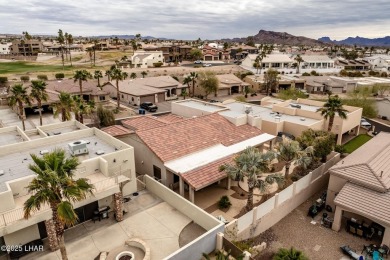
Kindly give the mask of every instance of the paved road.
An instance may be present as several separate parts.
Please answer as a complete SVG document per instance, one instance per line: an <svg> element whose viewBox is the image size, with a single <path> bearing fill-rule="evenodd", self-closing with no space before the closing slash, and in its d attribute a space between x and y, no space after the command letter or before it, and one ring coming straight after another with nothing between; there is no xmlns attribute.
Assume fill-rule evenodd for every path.
<svg viewBox="0 0 390 260"><path fill-rule="evenodd" d="M378 133L382 131L386 132L390 132L390 126L384 125L386 124L378 123L372 120L367 118L366 120L370 123L371 123L371 125L375 126L375 132L379 132Z"/></svg>
<svg viewBox="0 0 390 260"><path fill-rule="evenodd" d="M205 64L211 64L210 68L211 66L212 67L219 66L236 65L237 64L231 63L210 63L206 61L202 62ZM198 66L203 67L203 66L203 64L183 64L180 66L185 67L193 67ZM203 68L209 68L209 67L205 67Z"/></svg>

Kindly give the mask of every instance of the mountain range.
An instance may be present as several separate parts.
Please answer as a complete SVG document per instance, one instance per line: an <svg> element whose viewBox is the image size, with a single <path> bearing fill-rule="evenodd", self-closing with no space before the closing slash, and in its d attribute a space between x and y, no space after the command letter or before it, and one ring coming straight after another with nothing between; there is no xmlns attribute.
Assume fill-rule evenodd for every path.
<svg viewBox="0 0 390 260"><path fill-rule="evenodd" d="M101 36L93 36L93 38L98 38L102 39L109 38L113 38L118 37L118 39L124 39L128 40L130 39L134 39L137 37L134 35L103 35ZM168 38L161 38L150 36L141 36L141 39L153 40L156 39L164 40L168 40Z"/></svg>
<svg viewBox="0 0 390 260"><path fill-rule="evenodd" d="M349 37L343 40L338 41L334 40L332 40L328 37L322 37L318 39L320 41L326 43L330 43L342 45L348 45L369 46L379 46L390 47L390 36L388 36L381 38L373 38L375 39L361 37L357 36L358 37Z"/></svg>
<svg viewBox="0 0 390 260"><path fill-rule="evenodd" d="M277 32L271 31L261 30L255 35L244 38L222 39L220 39L224 41L237 42L247 42L251 39L254 43L265 44L271 44L302 45L306 45L310 46L323 45L330 44L324 42L309 38L302 36L296 36L289 34L285 32Z"/></svg>

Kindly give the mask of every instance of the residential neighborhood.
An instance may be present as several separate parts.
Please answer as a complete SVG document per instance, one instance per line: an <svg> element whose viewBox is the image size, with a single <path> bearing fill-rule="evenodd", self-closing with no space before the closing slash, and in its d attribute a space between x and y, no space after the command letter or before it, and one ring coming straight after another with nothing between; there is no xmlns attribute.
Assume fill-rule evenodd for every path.
<svg viewBox="0 0 390 260"><path fill-rule="evenodd" d="M150 1L127 3L112 2L100 5L70 1L65 3L30 3L24 6L0 2L0 15L16 17L0 24L0 259L87 260L171 259L202 260L215 259L382 260L390 256L390 204L390 59L388 37L373 21L383 20L381 27L385 27L389 17L380 16L387 4L371 3L367 11L368 22L362 17L358 20L342 9L362 13L358 7L367 4L360 1L353 7L341 2L326 6L333 18L322 14L326 8L309 0L300 6L290 3L282 6L263 1L248 3L219 2L212 0L200 3L170 1L158 6Z"/></svg>

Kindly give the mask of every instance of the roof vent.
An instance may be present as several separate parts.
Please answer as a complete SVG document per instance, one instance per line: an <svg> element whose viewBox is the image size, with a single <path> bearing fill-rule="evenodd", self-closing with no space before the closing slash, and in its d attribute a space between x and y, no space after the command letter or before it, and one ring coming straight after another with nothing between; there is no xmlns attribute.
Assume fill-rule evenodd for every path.
<svg viewBox="0 0 390 260"><path fill-rule="evenodd" d="M300 118L301 121L305 121L307 119L305 118Z"/></svg>
<svg viewBox="0 0 390 260"><path fill-rule="evenodd" d="M4 170L0 170L0 176L3 176L5 174Z"/></svg>
<svg viewBox="0 0 390 260"><path fill-rule="evenodd" d="M68 145L71 155L75 156L78 155L86 154L88 153L87 142L83 140L79 140L74 142L68 144Z"/></svg>
<svg viewBox="0 0 390 260"><path fill-rule="evenodd" d="M105 152L102 150L98 150L97 152L96 150L96 155L103 155Z"/></svg>

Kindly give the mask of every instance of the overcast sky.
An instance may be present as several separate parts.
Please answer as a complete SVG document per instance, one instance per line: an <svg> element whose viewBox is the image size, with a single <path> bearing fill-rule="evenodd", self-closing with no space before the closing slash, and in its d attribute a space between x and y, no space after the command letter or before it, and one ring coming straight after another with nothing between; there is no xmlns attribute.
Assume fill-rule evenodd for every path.
<svg viewBox="0 0 390 260"><path fill-rule="evenodd" d="M180 39L216 39L221 38L244 37L257 34L260 29L284 32L314 38L328 36L334 39L343 39L349 36L357 36L373 38L390 35L390 0L245 0L77 0L0 0L0 33L20 33L27 30L30 34L56 34L60 28L74 36L84 36L140 33L144 36L162 37Z"/></svg>

